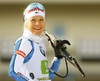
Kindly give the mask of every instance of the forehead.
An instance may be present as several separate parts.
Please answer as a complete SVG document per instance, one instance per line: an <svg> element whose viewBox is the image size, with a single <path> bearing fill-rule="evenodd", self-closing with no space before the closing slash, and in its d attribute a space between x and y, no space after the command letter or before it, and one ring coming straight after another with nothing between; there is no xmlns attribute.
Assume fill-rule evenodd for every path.
<svg viewBox="0 0 100 81"><path fill-rule="evenodd" d="M32 18L37 19L42 19L40 18L44 19L44 17L39 15L35 16L34 16L29 19L34 19Z"/></svg>

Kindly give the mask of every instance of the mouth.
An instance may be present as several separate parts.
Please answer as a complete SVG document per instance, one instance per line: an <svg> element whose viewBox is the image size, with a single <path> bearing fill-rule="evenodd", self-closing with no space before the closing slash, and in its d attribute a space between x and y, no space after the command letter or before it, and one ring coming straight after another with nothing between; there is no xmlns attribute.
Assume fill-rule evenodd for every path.
<svg viewBox="0 0 100 81"><path fill-rule="evenodd" d="M40 30L42 28L33 28L36 30Z"/></svg>

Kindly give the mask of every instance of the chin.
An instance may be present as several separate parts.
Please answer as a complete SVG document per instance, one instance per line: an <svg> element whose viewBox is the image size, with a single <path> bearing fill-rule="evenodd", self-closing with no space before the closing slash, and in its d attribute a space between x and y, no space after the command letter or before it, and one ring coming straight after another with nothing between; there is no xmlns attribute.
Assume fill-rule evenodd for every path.
<svg viewBox="0 0 100 81"><path fill-rule="evenodd" d="M34 35L38 36L42 35L40 33L35 33Z"/></svg>
<svg viewBox="0 0 100 81"><path fill-rule="evenodd" d="M40 36L42 33L42 31L34 31L33 34L37 36Z"/></svg>

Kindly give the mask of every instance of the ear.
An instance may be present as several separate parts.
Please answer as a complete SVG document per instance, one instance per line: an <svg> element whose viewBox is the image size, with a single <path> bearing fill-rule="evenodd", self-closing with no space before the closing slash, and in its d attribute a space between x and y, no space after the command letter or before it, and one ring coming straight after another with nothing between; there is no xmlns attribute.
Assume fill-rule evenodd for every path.
<svg viewBox="0 0 100 81"><path fill-rule="evenodd" d="M26 21L25 25L26 29L28 27L27 23Z"/></svg>

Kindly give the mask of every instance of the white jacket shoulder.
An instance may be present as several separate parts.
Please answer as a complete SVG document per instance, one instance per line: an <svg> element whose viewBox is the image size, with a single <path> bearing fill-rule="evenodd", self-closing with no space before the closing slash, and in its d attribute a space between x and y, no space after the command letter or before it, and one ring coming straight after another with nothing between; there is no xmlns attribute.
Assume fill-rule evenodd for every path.
<svg viewBox="0 0 100 81"><path fill-rule="evenodd" d="M22 37L18 40L21 40L20 46L18 50L19 50L23 51L26 55L29 54L29 53L32 49L31 43L30 43L29 39L25 38L26 37Z"/></svg>

